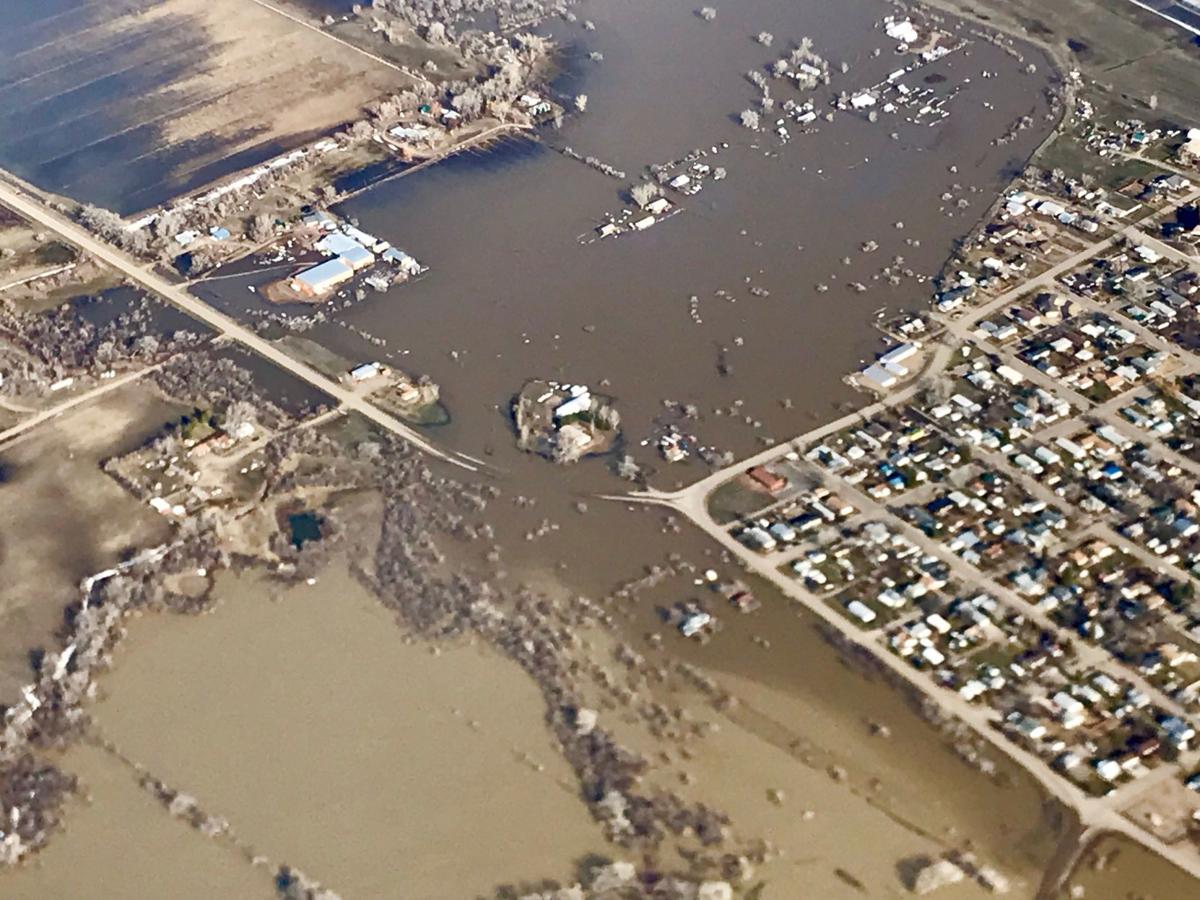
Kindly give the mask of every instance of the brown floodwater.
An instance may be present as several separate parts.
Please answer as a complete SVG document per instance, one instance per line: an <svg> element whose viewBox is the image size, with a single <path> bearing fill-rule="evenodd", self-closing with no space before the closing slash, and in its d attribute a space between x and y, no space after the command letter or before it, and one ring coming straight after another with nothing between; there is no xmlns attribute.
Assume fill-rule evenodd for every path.
<svg viewBox="0 0 1200 900"><path fill-rule="evenodd" d="M1194 878L1137 843L1121 836L1106 836L1095 843L1084 853L1073 874L1067 879L1059 896L1064 900L1073 896L1096 900L1190 900L1200 894ZM1081 894L1071 894L1072 889L1083 889Z"/></svg>
<svg viewBox="0 0 1200 900"><path fill-rule="evenodd" d="M742 454L811 427L858 398L844 385L843 375L880 348L876 314L925 306L930 285L908 277L895 287L873 277L899 254L916 275L931 275L1052 125L1045 118L1049 65L1032 50L1038 73L980 40L906 80L950 93L950 118L934 127L884 115L875 124L849 112L787 142L740 128L733 119L758 93L746 78L807 35L835 68L832 89L814 95L820 109L832 93L873 85L903 63L876 25L891 8L869 0L837 4L755 0L722 7L714 23L700 21L693 5L678 0L649 4L596 0L578 10L597 30L556 22L548 29L573 49L558 91L589 94L588 112L556 131L456 157L423 172L374 186L338 209L433 267L428 277L337 312L309 335L349 359L383 358L438 380L454 421L431 433L436 441L490 461L506 498L489 510L510 576L599 595L675 553L698 566L721 565L710 543L690 530L663 532L663 514L595 500L594 492L619 489L599 459L563 471L515 451L506 409L525 378L544 377L606 385L621 410L627 451L659 467L653 481L664 486L700 476L696 464L668 469L641 445L665 415L664 400L698 405L702 419L687 426L704 442ZM755 760L780 741L799 741L850 769L858 786L879 779L867 805L878 811L877 831L858 815L821 825L844 840L871 840L900 827L921 848L970 840L1032 888L1054 850L1060 821L1028 779L1008 770L1002 787L971 770L937 739L890 687L848 668L812 627L769 591L759 614L727 621L723 634L703 648L683 641L662 626L657 610L697 592L682 576L619 608L623 631L644 651L648 634L666 632L665 654L682 657L722 675L748 711L734 728ZM624 205L622 192L648 165L728 143L706 162L727 168L728 178L689 198L674 197L684 212L642 234L599 242L589 240L603 215ZM230 311L252 315L257 300L246 288L267 275L213 281L199 292ZM625 180L610 179L554 151L567 146L626 170ZM1027 113L1036 124L1006 146L993 141ZM869 739L871 721L889 724L891 740ZM777 101L806 98L773 81ZM764 29L776 35L769 51L751 38ZM741 784L732 766L716 795ZM537 499L532 508L508 503L518 493ZM360 331L387 341L385 350L360 339ZM879 859L869 879L885 885ZM738 403L738 416L715 414Z"/></svg>
<svg viewBox="0 0 1200 900"><path fill-rule="evenodd" d="M690 529L664 529L664 513L595 500L595 492L620 489L600 459L564 470L516 452L505 409L525 378L543 377L600 384L619 401L628 452L653 459L644 447L668 400L698 405L702 418L689 426L703 441L742 454L815 425L856 398L841 377L879 348L875 313L925 305L930 286L908 278L896 288L872 277L898 254L915 273L931 274L1046 132L1048 64L1031 51L1038 73L979 40L930 68L940 92L961 88L938 127L845 114L787 142L741 129L732 118L758 94L743 73L771 62L806 34L835 68L833 92L871 85L902 64L876 24L891 9L882 3L752 0L721 6L715 23L701 22L690 2L594 0L578 10L597 30L556 22L548 29L573 46L560 92L589 94L588 112L536 141L511 141L369 189L339 210L433 267L428 277L337 313L309 335L350 359L380 358L438 380L454 421L430 433L436 441L490 461L505 496L488 511L510 577L600 596L670 555L732 575L711 543ZM464 896L510 879L567 874L579 855L605 847L541 726L541 702L532 685L505 663L467 647L436 656L404 643L387 616L332 572L277 604L254 579L223 581L221 610L203 619L152 618L138 623L99 704L101 729L127 753L232 821L239 834L276 862L291 862L350 897L379 897L401 884L414 896ZM769 590L754 616L723 615L726 628L705 647L684 641L661 624L658 609L699 593L688 575L616 605L622 635L649 654L648 635L663 634L662 656L686 659L713 672L743 702L696 766L698 796L734 810L743 833L766 832L788 851L765 898L792 898L797 879L827 897L858 896L839 869L886 897L900 895L899 858L969 842L1019 880L1014 896L1031 898L1061 831L1060 814L1019 771L989 781L958 759L890 686L848 667L809 622ZM684 212L636 236L581 244L645 166L725 142L731 145L707 162L727 168L728 178L681 202ZM223 308L249 316L258 301L246 288L266 275L209 282L198 291ZM610 179L553 151L566 145L626 170L627 180ZM694 479L702 468L657 466L658 485ZM992 143L1025 113L1036 124L1004 147ZM823 772L830 763L847 767L848 783L833 787ZM787 787L782 809L764 803L766 789ZM770 51L751 40L762 29L775 33ZM359 330L388 341L384 351L360 339ZM891 738L870 737L870 723L886 723ZM805 98L774 82L777 100ZM807 807L817 816L801 828L794 819ZM537 498L533 507L510 502L518 493ZM741 401L738 417L714 413Z"/></svg>
<svg viewBox="0 0 1200 900"><path fill-rule="evenodd" d="M665 400L696 404L705 415L694 429L702 441L744 454L766 436L782 439L806 429L854 396L841 379L881 347L872 325L877 310L925 306L930 286L907 278L896 288L872 277L899 254L915 274L931 275L1051 126L1044 118L1049 65L1033 50L1036 75L994 46L978 40L928 68L947 80L932 86L942 93L962 89L948 104L951 116L935 127L882 113L876 123L846 111L808 135L791 123L791 141L741 128L733 118L758 96L744 73L767 65L807 34L835 68L832 86L813 95L822 111L830 95L872 85L906 62L876 25L891 8L874 0L840 3L753 0L727 5L712 23L704 23L684 0L648 4L594 0L578 10L597 30L555 21L549 30L573 49L559 91L589 95L588 111L557 131L547 127L536 141L510 141L371 188L338 208L366 229L410 251L433 269L426 278L329 314L333 321L309 335L351 359L384 357L438 380L455 421L437 431L436 439L515 473L531 465L514 451L505 410L525 379L537 376L611 385L631 448L650 434ZM684 212L642 233L582 245L605 214L624 206L623 191L651 165L724 143L730 146L706 161L727 168L728 177L692 197L673 196ZM211 282L198 290L219 305L241 313L264 309L246 285L270 277L261 273ZM625 180L612 179L553 151L566 145L625 170ZM1011 144L992 143L1026 113L1036 121ZM806 98L782 81L771 82L777 101ZM770 50L751 39L764 28L776 36ZM387 341L386 351L359 338L362 331ZM744 400L737 418L712 413ZM906 77L914 89L925 85L922 72ZM585 58L591 50L605 55L599 64ZM863 253L865 241L876 240L879 250ZM700 324L690 314L693 295Z"/></svg>
<svg viewBox="0 0 1200 900"><path fill-rule="evenodd" d="M315 585L282 590L254 575L218 579L219 608L197 619L150 615L133 624L95 710L98 730L125 755L164 781L197 797L204 810L227 817L242 844L276 864L289 863L349 898L460 898L488 894L500 884L544 877L568 878L576 861L606 847L599 828L580 801L573 773L551 744L541 694L515 665L476 646L456 646L435 654L425 645L404 642L389 613L340 567L334 566Z"/></svg>
<svg viewBox="0 0 1200 900"><path fill-rule="evenodd" d="M68 825L35 860L3 876L0 894L7 900L128 900L169 897L173 900L210 900L215 897L243 900L270 900L275 896L270 872L252 867L234 851L200 837L186 825L170 817L156 799L141 789L128 769L101 750L84 744L70 750L61 764L81 779L86 798L68 804Z"/></svg>

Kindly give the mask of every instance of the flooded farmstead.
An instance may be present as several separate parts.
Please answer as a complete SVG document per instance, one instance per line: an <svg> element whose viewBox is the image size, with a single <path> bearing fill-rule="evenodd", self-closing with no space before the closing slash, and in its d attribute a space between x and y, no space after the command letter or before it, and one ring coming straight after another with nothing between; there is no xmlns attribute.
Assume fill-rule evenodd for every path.
<svg viewBox="0 0 1200 900"><path fill-rule="evenodd" d="M1200 288L1188 223L1200 186L1200 134L1139 118L1114 150L1079 113L1092 77L1064 64L1059 40L952 4L801 0L540 2L18 0L0 34L0 778L0 897L238 897L780 900L853 897L1186 898L1200 817L1193 664L1191 513L1199 470L1183 421L1195 404L1187 325L1152 325ZM1061 143L1081 133L1121 186L1072 177ZM1155 521L1178 532L1172 555L1154 552ZM1129 277L1173 279L1153 298ZM1187 40L1148 24L1177 53ZM1168 493L1150 469L1189 485ZM1084 381L1076 359L1105 372Z"/></svg>

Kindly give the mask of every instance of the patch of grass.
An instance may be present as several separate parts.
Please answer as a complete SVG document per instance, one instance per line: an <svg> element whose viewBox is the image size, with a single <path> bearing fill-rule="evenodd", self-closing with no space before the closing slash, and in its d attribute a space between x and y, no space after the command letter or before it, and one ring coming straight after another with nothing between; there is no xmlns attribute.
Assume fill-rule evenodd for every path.
<svg viewBox="0 0 1200 900"><path fill-rule="evenodd" d="M708 508L716 521L722 525L750 516L772 503L772 498L745 485L739 476L716 488L707 499Z"/></svg>
<svg viewBox="0 0 1200 900"><path fill-rule="evenodd" d="M73 247L57 241L53 241L39 246L34 255L37 262L43 265L50 266L64 265L76 260L79 254Z"/></svg>

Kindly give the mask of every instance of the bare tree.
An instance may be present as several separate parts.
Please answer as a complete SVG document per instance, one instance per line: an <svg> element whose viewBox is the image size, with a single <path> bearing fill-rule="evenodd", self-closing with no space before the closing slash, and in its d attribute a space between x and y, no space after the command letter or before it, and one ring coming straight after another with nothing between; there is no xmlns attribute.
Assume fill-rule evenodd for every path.
<svg viewBox="0 0 1200 900"><path fill-rule="evenodd" d="M274 235L274 222L273 217L265 213L261 213L253 217L247 232L252 241L258 243L262 243L271 239Z"/></svg>
<svg viewBox="0 0 1200 900"><path fill-rule="evenodd" d="M631 188L629 193L632 200L641 208L645 207L658 196L662 195L662 189L660 185L656 183L647 181L642 181Z"/></svg>

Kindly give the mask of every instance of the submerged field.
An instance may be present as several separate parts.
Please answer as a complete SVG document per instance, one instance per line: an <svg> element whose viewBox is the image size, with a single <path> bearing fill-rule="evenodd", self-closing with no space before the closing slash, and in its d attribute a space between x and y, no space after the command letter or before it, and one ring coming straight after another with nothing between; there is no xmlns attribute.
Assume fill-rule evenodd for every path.
<svg viewBox="0 0 1200 900"><path fill-rule="evenodd" d="M407 896L436 900L488 895L500 883L570 875L574 862L606 846L598 828L577 798L573 774L551 746L539 692L514 665L477 647L457 646L435 655L430 647L406 642L387 612L339 566L314 585L281 590L259 577L224 578L216 587L222 603L214 614L197 618L149 617L136 625L95 710L96 729L129 760L197 797L204 807L227 818L240 842L273 861L297 866L348 898ZM147 805L124 826L140 834L176 827L161 809ZM71 884L54 856L46 856L45 874L21 873L27 883ZM102 817L83 815L77 824L82 831L96 827ZM230 852L226 865L244 869L247 861ZM165 871L181 862L165 859L155 865Z"/></svg>
<svg viewBox="0 0 1200 900"><path fill-rule="evenodd" d="M256 2L233 0L16 0L5 5L5 25L0 31L0 165L46 190L127 213L136 212L280 153L289 146L359 116L362 104L384 92L402 89L410 77Z"/></svg>

